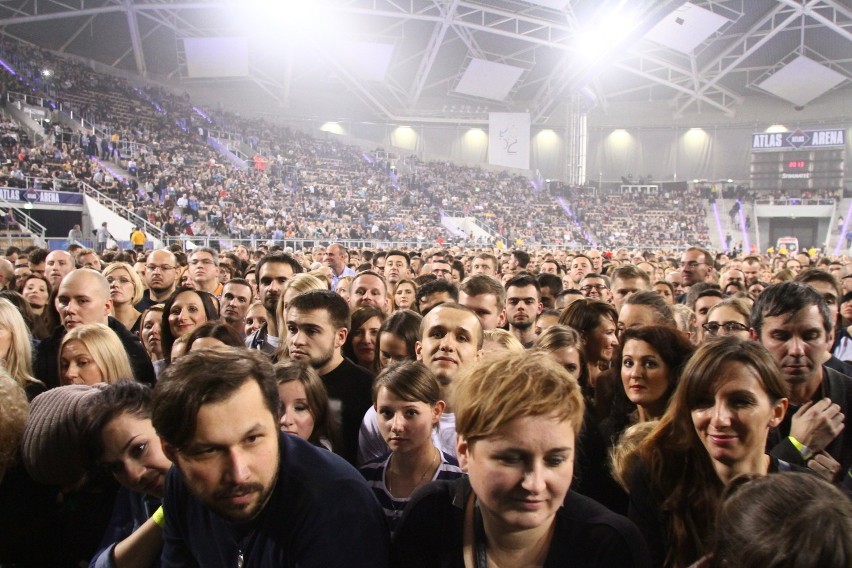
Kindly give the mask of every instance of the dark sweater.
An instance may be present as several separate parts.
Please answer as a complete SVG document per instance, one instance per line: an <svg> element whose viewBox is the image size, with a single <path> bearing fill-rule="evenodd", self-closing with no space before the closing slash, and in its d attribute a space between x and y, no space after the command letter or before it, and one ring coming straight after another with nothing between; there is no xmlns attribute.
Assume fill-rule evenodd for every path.
<svg viewBox="0 0 852 568"><path fill-rule="evenodd" d="M571 566L590 568L624 568L649 566L648 553L640 532L634 524L624 517L616 514L594 501L569 490L562 507L556 513L555 526L548 554L544 564L545 568ZM468 477L453 481L436 481L418 490L412 497L395 535L392 552L392 565L407 568L464 568L463 543L465 506L472 491Z"/></svg>
<svg viewBox="0 0 852 568"><path fill-rule="evenodd" d="M165 521L162 566L198 566L209 568L238 566L237 559L241 550L245 567L348 567L381 568L388 565L389 534L382 509L360 474L339 457L293 436L281 433L279 438L281 450L280 465L274 489L267 503L255 519L246 523L231 523L209 510L191 494L178 470L174 468L168 473L164 503Z"/></svg>
<svg viewBox="0 0 852 568"><path fill-rule="evenodd" d="M34 374L36 378L44 382L48 389L60 386L60 377L58 359L60 346L64 337L67 332L63 326L58 326L50 336L39 344L34 359ZM152 363L139 338L131 333L117 320L110 316L108 320L108 326L115 332L122 343L127 354L136 380L145 384L153 386L156 380Z"/></svg>

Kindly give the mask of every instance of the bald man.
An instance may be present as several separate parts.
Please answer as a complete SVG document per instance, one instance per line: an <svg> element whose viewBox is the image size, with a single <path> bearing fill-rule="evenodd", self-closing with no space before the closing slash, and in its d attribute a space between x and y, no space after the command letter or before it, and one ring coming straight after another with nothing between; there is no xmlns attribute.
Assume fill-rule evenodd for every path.
<svg viewBox="0 0 852 568"><path fill-rule="evenodd" d="M71 254L65 251L59 250L49 252L45 260L45 274L53 289L57 289L62 279L68 274L76 268L75 260Z"/></svg>
<svg viewBox="0 0 852 568"><path fill-rule="evenodd" d="M151 252L147 257L143 281L146 286L142 299L134 308L141 312L158 303L163 303L169 298L176 288L178 269L178 265L175 255L167 249L159 249Z"/></svg>
<svg viewBox="0 0 852 568"><path fill-rule="evenodd" d="M156 380L152 364L138 337L131 333L117 320L110 316L112 304L108 282L104 276L98 272L90 269L79 269L71 272L61 280L56 297L55 305L60 317L61 325L57 327L53 334L39 344L34 360L34 375L44 382L49 389L61 385L58 363L59 348L66 333L72 329L87 324L101 323L113 330L121 341L130 361L134 376L137 381L153 385Z"/></svg>

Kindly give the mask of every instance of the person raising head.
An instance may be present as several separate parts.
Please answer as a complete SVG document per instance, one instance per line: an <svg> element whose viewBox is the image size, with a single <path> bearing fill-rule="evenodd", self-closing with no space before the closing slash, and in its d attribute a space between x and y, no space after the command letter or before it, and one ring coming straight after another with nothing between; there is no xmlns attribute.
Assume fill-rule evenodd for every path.
<svg viewBox="0 0 852 568"><path fill-rule="evenodd" d="M611 512L595 501L571 491L576 444L584 413L583 397L577 382L545 352L506 352L489 357L460 376L454 390L459 463L468 476L452 481L437 481L421 489L411 500L394 538L391 562L401 566L533 566L570 564L580 566L644 566L649 559L638 530L626 519Z"/></svg>

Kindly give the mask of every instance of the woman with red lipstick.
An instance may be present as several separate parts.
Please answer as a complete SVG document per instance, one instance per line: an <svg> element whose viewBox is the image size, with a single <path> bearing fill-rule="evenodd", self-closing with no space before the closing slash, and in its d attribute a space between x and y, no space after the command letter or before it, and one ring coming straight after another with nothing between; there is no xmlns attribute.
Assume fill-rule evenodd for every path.
<svg viewBox="0 0 852 568"><path fill-rule="evenodd" d="M542 351L529 351L522 353L505 352L492 355L455 379L454 405L459 463L469 476L450 482L433 482L414 494L396 533L392 550L392 565L402 567L451 567L524 566L605 568L647 566L649 556L638 530L632 523L589 498L570 490L573 476L577 435L583 422L584 400L577 382L564 367Z"/></svg>
<svg viewBox="0 0 852 568"><path fill-rule="evenodd" d="M383 508L393 534L412 493L420 487L434 480L453 480L463 475L456 459L435 447L432 441L432 431L437 425L445 407L444 401L440 399L440 387L434 374L421 362L402 362L386 368L377 378L374 385L373 396L380 431L390 450L388 454L367 463L360 469Z"/></svg>
<svg viewBox="0 0 852 568"><path fill-rule="evenodd" d="M131 565L154 566L162 549L162 503L166 475L172 464L163 452L150 418L150 405L151 391L149 387L132 381L124 381L109 386L92 396L92 404L86 406L88 412L83 425L83 439L87 442L86 456L91 464L111 474L122 487L116 498L112 518L91 565L98 567Z"/></svg>
<svg viewBox="0 0 852 568"><path fill-rule="evenodd" d="M355 309L351 317L351 331L347 337L342 350L344 356L361 366L375 373L379 370L376 366L376 353L379 340L379 330L386 318L386 314L379 309L371 306Z"/></svg>
<svg viewBox="0 0 852 568"><path fill-rule="evenodd" d="M681 380L660 423L638 448L638 464L629 475L631 489L629 515L643 531L655 566L686 566L696 561L708 552L708 543L725 486L735 477L742 474L764 475L796 468L765 454L768 432L782 421L788 407L787 386L773 357L758 343L733 337L724 337L701 344L684 369Z"/></svg>
<svg viewBox="0 0 852 568"><path fill-rule="evenodd" d="M634 423L660 419L668 406L669 400L677 385L684 366L695 349L685 336L676 329L665 326L628 327L621 338L622 350L619 365L623 391L636 410L626 417L621 427Z"/></svg>

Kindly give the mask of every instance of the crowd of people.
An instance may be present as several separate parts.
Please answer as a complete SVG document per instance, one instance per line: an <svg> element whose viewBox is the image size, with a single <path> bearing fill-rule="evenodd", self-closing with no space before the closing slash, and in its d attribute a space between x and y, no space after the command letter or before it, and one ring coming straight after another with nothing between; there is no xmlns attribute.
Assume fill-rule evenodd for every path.
<svg viewBox="0 0 852 568"><path fill-rule="evenodd" d="M666 208L663 197L636 202L639 210L630 210L618 196L593 195L578 187L576 198L562 204L545 188L527 177L411 157L393 164L380 152L373 153L330 139L318 139L288 128L222 111L204 114L193 107L187 95L176 95L156 86L137 87L124 79L95 72L76 61L62 59L43 50L6 40L0 46L0 54L19 74L12 80L6 76L6 91L44 96L54 119L45 124L50 134L42 146L20 140L9 146L1 177L31 177L43 188L73 189L80 180L88 183L172 236L184 235L266 240L285 238L336 240L378 240L404 242L502 242L515 245L618 246L641 234L657 236L664 245L684 246L691 239L707 244L707 231L698 192L684 193L677 209ZM206 132L217 129L249 145L257 158L240 167L207 140ZM474 217L489 235L450 234L440 222L445 213ZM54 136L60 112L88 120L88 131Z"/></svg>
<svg viewBox="0 0 852 568"><path fill-rule="evenodd" d="M296 252L279 248L117 250L8 248L0 266L0 564L19 566L230 565L407 566L849 566L852 556L852 431L846 431L852 406L852 260L817 255L729 256L693 246L682 252L584 249L514 249L454 246L404 250L350 250L336 243Z"/></svg>

